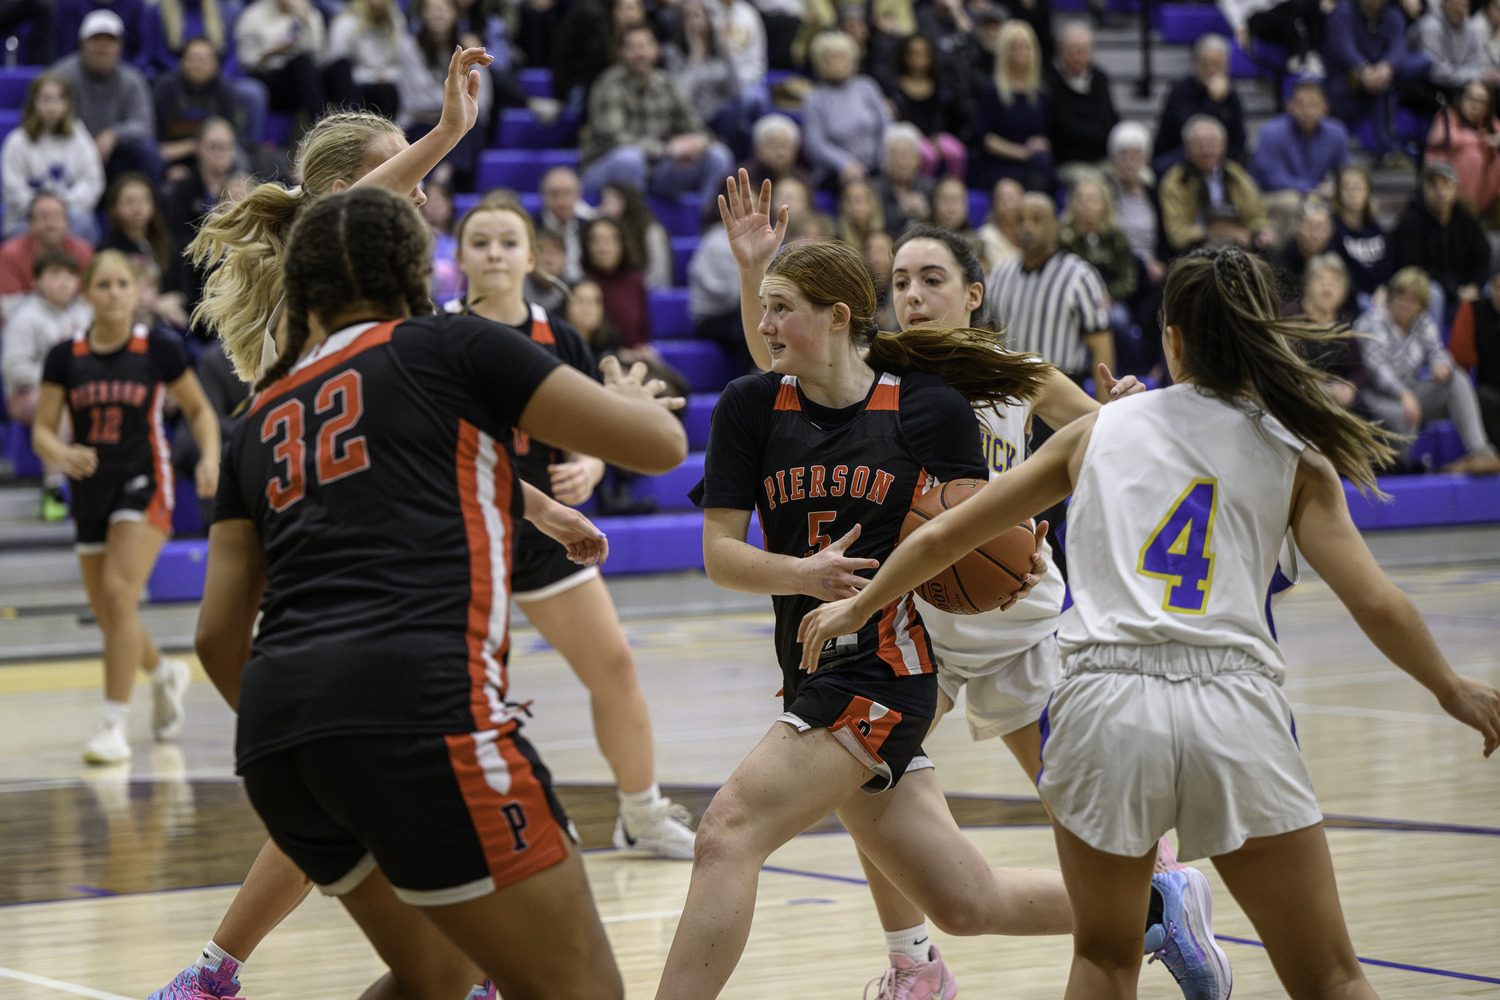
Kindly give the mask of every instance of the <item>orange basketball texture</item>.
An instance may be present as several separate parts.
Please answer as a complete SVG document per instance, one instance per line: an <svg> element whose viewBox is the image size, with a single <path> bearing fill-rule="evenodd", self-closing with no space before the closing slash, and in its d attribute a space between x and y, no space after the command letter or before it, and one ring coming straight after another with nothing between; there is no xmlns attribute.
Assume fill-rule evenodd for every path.
<svg viewBox="0 0 1500 1000"><path fill-rule="evenodd" d="M1036 550L1035 535L1028 526L1013 527L970 552L918 588L918 595L940 610L962 615L980 614L995 609L1024 584L1022 578L1030 569L1032 556ZM925 522L968 498L988 484L984 479L957 479L934 487L915 499L905 518L897 544Z"/></svg>

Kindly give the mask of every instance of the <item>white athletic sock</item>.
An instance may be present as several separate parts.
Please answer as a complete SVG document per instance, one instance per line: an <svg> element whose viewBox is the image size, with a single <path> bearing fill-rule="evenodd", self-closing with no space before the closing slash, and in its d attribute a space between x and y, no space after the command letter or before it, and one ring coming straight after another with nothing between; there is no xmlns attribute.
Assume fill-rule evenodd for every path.
<svg viewBox="0 0 1500 1000"><path fill-rule="evenodd" d="M149 671L149 675L153 680L164 681L170 678L170 671L167 659L164 655L158 652L158 659L154 667Z"/></svg>
<svg viewBox="0 0 1500 1000"><path fill-rule="evenodd" d="M50 472L44 474L43 481L44 488L50 489L63 487L66 479L64 474L60 472Z"/></svg>
<svg viewBox="0 0 1500 1000"><path fill-rule="evenodd" d="M929 959L931 943L927 925L925 921L908 929L894 931L886 931L885 936L888 953L904 955L919 963L926 963Z"/></svg>
<svg viewBox="0 0 1500 1000"><path fill-rule="evenodd" d="M129 709L129 702L117 702L105 699L101 711L101 718L106 724L112 727L123 727L128 717Z"/></svg>
<svg viewBox="0 0 1500 1000"><path fill-rule="evenodd" d="M217 968L221 967L222 961L227 958L235 962L242 968L245 963L226 952L211 939L203 949L199 958L195 963L195 967L212 967Z"/></svg>
<svg viewBox="0 0 1500 1000"><path fill-rule="evenodd" d="M658 784L653 782L648 788L638 792L628 793L619 790L618 795L622 810L634 814L639 814L645 812L661 798Z"/></svg>

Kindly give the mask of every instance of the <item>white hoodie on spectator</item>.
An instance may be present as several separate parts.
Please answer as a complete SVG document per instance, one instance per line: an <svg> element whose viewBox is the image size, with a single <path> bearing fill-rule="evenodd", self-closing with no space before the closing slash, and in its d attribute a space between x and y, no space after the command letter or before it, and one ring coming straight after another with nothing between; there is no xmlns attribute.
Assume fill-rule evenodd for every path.
<svg viewBox="0 0 1500 1000"><path fill-rule="evenodd" d="M71 216L92 212L104 190L104 171L96 143L82 123L74 119L70 135L42 135L33 141L22 127L12 130L0 147L0 180L3 184L4 214L3 229L6 238L24 230L32 200L40 191L55 194L64 202Z"/></svg>
<svg viewBox="0 0 1500 1000"><path fill-rule="evenodd" d="M9 395L39 385L46 356L53 346L73 336L92 322L92 309L81 297L61 308L36 292L26 295L5 324L0 338L3 342L3 355L0 359L5 391Z"/></svg>

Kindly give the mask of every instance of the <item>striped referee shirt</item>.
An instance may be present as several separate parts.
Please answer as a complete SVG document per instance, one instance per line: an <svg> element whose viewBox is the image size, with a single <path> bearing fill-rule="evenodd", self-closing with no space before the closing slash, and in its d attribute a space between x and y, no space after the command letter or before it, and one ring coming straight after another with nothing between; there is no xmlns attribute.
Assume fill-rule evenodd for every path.
<svg viewBox="0 0 1500 1000"><path fill-rule="evenodd" d="M1091 359L1083 337L1109 329L1106 288L1094 267L1073 253L1058 250L1036 271L1026 271L1019 256L997 266L986 283L985 318L998 330L1006 332L1006 344L1011 350L1034 353L1068 373L1088 373Z"/></svg>

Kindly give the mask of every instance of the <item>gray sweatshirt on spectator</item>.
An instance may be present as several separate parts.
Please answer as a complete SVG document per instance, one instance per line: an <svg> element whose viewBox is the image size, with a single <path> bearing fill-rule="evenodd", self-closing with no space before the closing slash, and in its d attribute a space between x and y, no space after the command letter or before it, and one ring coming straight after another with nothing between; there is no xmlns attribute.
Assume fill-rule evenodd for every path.
<svg viewBox="0 0 1500 1000"><path fill-rule="evenodd" d="M75 112L93 136L113 128L121 142L156 141L154 109L150 88L142 72L121 60L107 76L95 76L82 67L79 54L75 53L57 63L53 71L68 81L73 93Z"/></svg>
<svg viewBox="0 0 1500 1000"><path fill-rule="evenodd" d="M1460 87L1480 77L1490 67L1484 32L1472 21L1466 18L1457 26L1450 24L1441 10L1433 9L1421 17L1409 31L1409 37L1414 36L1415 47L1430 57L1432 61L1430 75L1432 82L1444 87Z"/></svg>
<svg viewBox="0 0 1500 1000"><path fill-rule="evenodd" d="M39 385L46 356L52 347L83 329L92 321L92 308L80 298L65 307L55 306L37 292L25 296L0 334L3 345L3 355L0 360L6 394L11 394Z"/></svg>
<svg viewBox="0 0 1500 1000"><path fill-rule="evenodd" d="M690 261L688 269L689 289L689 311L695 321L700 322L708 318L728 313L740 308L740 285L739 270L729 243L727 231L721 226L715 226L704 234Z"/></svg>
<svg viewBox="0 0 1500 1000"><path fill-rule="evenodd" d="M1403 334L1387 309L1375 307L1362 314L1353 325L1354 330L1368 335L1360 344L1363 362L1370 377L1372 388L1387 395L1398 396L1421 381L1421 371L1440 364L1456 369L1452 358L1444 347L1437 326L1430 313L1424 310L1413 320L1410 330Z"/></svg>
<svg viewBox="0 0 1500 1000"><path fill-rule="evenodd" d="M817 169L820 178L839 172L850 159L858 160L871 175L879 169L884 128L890 119L883 95L876 83L869 76L855 75L838 85L819 84L804 99L803 112L804 150Z"/></svg>

